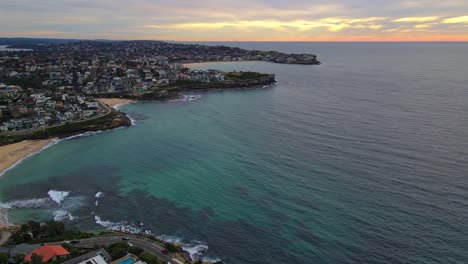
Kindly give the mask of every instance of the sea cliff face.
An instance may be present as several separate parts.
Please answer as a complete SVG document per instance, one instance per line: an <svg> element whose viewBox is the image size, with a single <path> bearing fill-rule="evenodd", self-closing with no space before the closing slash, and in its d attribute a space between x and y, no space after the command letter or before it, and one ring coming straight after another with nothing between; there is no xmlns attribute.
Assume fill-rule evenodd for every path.
<svg viewBox="0 0 468 264"><path fill-rule="evenodd" d="M223 90L234 89L251 89L273 84L276 82L274 74L260 74L256 77L251 79L229 79L224 81L214 82L195 82L188 84L175 84L160 88L159 90L139 95L128 94L127 92L116 93L100 94L94 97L101 98L122 98L131 99L139 101L165 101L179 98L181 92L198 91Z"/></svg>
<svg viewBox="0 0 468 264"><path fill-rule="evenodd" d="M194 84L183 86L176 86L170 89L177 91L191 91L204 90L202 91L211 90L218 90L240 88L254 88L272 84L276 82L274 74L265 74L265 75L254 79L242 80L228 80L221 82L214 82Z"/></svg>

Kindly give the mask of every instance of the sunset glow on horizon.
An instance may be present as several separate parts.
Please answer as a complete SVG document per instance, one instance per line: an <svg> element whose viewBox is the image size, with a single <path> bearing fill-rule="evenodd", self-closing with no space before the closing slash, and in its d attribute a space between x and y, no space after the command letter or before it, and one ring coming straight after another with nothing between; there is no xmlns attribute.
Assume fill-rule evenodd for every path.
<svg viewBox="0 0 468 264"><path fill-rule="evenodd" d="M199 1L195 3L191 1L165 1L137 0L131 2L121 0L79 1L65 0L61 1L43 0L32 1L18 0L14 1L3 1L0 13L0 37L37 37L93 39L118 39L122 40L141 39L187 41L386 41L468 41L468 2L460 0L435 1L431 0L391 0L369 1L358 0L314 1L296 0L285 2L276 0L230 1Z"/></svg>

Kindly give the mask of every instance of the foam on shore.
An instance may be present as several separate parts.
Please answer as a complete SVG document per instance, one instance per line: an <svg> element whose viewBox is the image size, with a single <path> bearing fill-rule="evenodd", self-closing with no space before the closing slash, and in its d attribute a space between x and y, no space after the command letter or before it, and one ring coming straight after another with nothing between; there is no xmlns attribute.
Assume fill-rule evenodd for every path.
<svg viewBox="0 0 468 264"><path fill-rule="evenodd" d="M124 232L134 234L152 234L151 230L147 228L146 229L142 223L138 225L132 224L124 221L120 222L112 222L104 219L97 215L94 216L95 220L96 224L97 224L110 230Z"/></svg>
<svg viewBox="0 0 468 264"><path fill-rule="evenodd" d="M181 244L183 250L189 254L191 260L195 261L200 260L210 263L214 263L222 259L215 257L210 257L204 256L207 252L209 247L205 242L197 240L193 240L187 243L184 243L182 238L176 236L166 235L161 235L157 237L157 238L165 242L176 244Z"/></svg>
<svg viewBox="0 0 468 264"><path fill-rule="evenodd" d="M8 171L14 168L24 161L25 160L33 156L38 154L44 150L58 143L60 141L57 139L51 139L46 145L36 151L30 153L23 157L19 159L14 163L0 172L0 176L2 176Z"/></svg>

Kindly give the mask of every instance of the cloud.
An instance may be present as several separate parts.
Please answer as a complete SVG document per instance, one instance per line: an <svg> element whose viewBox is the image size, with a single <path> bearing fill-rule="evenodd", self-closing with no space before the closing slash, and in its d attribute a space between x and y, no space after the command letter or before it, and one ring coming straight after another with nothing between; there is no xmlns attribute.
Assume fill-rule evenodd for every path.
<svg viewBox="0 0 468 264"><path fill-rule="evenodd" d="M368 18L327 18L315 20L298 20L290 21L268 20L237 21L223 22L217 22L207 23L203 22L187 23L166 24L160 25L147 25L146 28L161 29L197 30L207 31L208 30L215 30L225 28L234 28L249 29L256 28L283 31L288 29L292 29L302 31L306 31L318 28L324 28L333 32L337 32L347 28L359 28L378 29L382 27L382 25L374 24L373 22L382 20L386 18L373 17Z"/></svg>
<svg viewBox="0 0 468 264"><path fill-rule="evenodd" d="M468 16L459 16L461 17L456 17L444 19L442 23L447 24L451 24L464 23L468 23Z"/></svg>
<svg viewBox="0 0 468 264"><path fill-rule="evenodd" d="M427 16L425 17L409 17L399 18L392 21L394 22L415 23L430 22L434 21L439 20L439 17L435 16Z"/></svg>
<svg viewBox="0 0 468 264"><path fill-rule="evenodd" d="M464 36L468 39L466 32L468 0L380 0L376 1L354 0L290 0L286 1L274 0L199 0L195 2L191 0L133 0L131 4L126 0L15 0L3 1L0 10L0 37L27 36L42 32L49 36L83 38L140 39L201 40L296 40L352 39L356 35L356 40L365 39L382 39L411 37L414 32L420 37L425 33L429 38L435 35L446 36Z"/></svg>

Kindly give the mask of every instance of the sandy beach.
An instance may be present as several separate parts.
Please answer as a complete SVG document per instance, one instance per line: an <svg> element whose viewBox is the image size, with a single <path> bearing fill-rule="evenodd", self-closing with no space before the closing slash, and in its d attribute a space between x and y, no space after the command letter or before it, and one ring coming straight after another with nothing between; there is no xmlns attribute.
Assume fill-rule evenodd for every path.
<svg viewBox="0 0 468 264"><path fill-rule="evenodd" d="M13 144L2 146L0 146L0 176L8 169L13 166L19 161L39 151L56 139L46 139L44 140L27 140ZM0 228L7 226L8 224L6 220L7 209L0 207Z"/></svg>
<svg viewBox="0 0 468 264"><path fill-rule="evenodd" d="M134 100L129 99L111 98L98 98L100 99L95 99L102 103L106 104L110 107L116 108L130 103L137 102Z"/></svg>
<svg viewBox="0 0 468 264"><path fill-rule="evenodd" d="M50 143L56 139L46 139L44 140L27 140L20 142L4 146L0 146L0 175L6 170L22 159L33 153L37 152L46 146Z"/></svg>

